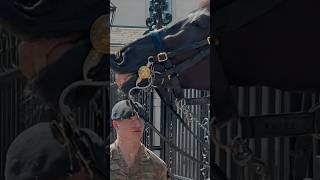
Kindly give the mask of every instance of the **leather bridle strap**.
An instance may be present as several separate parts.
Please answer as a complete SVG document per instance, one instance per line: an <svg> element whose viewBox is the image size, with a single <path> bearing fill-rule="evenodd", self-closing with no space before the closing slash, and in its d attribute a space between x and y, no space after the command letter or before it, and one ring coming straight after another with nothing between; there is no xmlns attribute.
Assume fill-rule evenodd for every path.
<svg viewBox="0 0 320 180"><path fill-rule="evenodd" d="M152 40L153 44L154 44L157 51L158 52L165 52L165 45L162 40L162 32L160 31L151 31L153 32L149 32L151 33L149 34Z"/></svg>
<svg viewBox="0 0 320 180"><path fill-rule="evenodd" d="M192 67L203 60L205 57L209 56L210 52L210 48L209 47L199 52L197 55L190 59L188 59L172 68L168 70L163 73L164 76L167 77L171 76L173 74L178 74Z"/></svg>
<svg viewBox="0 0 320 180"><path fill-rule="evenodd" d="M150 36L154 44L156 49L159 54L157 56L161 53L165 53L165 49L166 49L164 44L162 40L162 38L161 31L154 31L150 33ZM179 79L176 77L175 77L171 79L171 80L174 86L173 88L173 92L177 99L181 99L184 97L183 92L183 88L182 90L181 85ZM163 62L166 70L168 69L172 69L173 67L172 63L167 59L164 61ZM159 59L155 58L156 59L159 61Z"/></svg>
<svg viewBox="0 0 320 180"><path fill-rule="evenodd" d="M207 39L203 39L205 40L202 40L198 42L194 42L194 43L190 45L186 45L179 48L175 50L171 51L167 53L169 59L174 57L185 52L190 51L190 49L199 49L204 47L208 45L209 45L209 43Z"/></svg>
<svg viewBox="0 0 320 180"><path fill-rule="evenodd" d="M194 56L177 65L173 66L170 60L168 59L170 59L181 54L182 54L187 51L201 49L205 47L210 45L210 40L211 39L207 38L198 42L195 42L190 45L191 44L188 44L177 49L172 51L166 52L166 48L164 43L162 39L162 31L154 31L149 34L151 38L155 48L158 53L157 55L152 57L156 60L156 61L163 64L165 68L165 72L161 74L163 79L167 81L171 81L173 85L173 92L178 100L182 99L184 97L180 82L178 78L178 75L185 70L190 68L201 61L202 60L207 56L208 56L210 52L209 48L202 50Z"/></svg>
<svg viewBox="0 0 320 180"><path fill-rule="evenodd" d="M189 51L193 49L199 49L204 47L210 45L210 40L207 38L197 42L193 42L192 44L188 44L177 49L167 52L166 51L166 47L162 39L162 31L154 31L149 34L155 47L157 52L160 53L166 53L168 59L172 58L185 52ZM160 60L156 58L158 61Z"/></svg>

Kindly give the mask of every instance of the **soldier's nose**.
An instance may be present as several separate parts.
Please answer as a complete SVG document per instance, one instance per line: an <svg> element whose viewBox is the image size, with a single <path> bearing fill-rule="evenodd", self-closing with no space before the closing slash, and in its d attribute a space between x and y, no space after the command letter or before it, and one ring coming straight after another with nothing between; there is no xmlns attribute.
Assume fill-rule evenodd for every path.
<svg viewBox="0 0 320 180"><path fill-rule="evenodd" d="M141 119L136 118L132 121L134 121L134 126L137 128L142 128L143 125L141 121L139 120Z"/></svg>

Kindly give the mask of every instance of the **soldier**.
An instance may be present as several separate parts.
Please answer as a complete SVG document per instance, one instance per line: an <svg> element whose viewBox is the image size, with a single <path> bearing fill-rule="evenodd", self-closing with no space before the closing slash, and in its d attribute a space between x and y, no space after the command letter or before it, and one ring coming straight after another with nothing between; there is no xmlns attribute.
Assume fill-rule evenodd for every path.
<svg viewBox="0 0 320 180"><path fill-rule="evenodd" d="M50 127L50 123L46 122L47 123L40 123L27 129L17 136L10 146L7 153L6 159L5 176L5 180L105 180L97 175L95 177L91 178L75 156L68 151L66 147L58 142L55 138ZM80 129L80 133L87 137L91 143L90 147L96 159L96 163L94 164L99 171L105 173L108 168L107 165L107 155L105 151L105 143L92 131L88 129Z"/></svg>
<svg viewBox="0 0 320 180"><path fill-rule="evenodd" d="M114 143L110 145L110 176L111 180L139 180L143 179L150 180L167 180L167 168L165 163L155 154L150 150L145 147L140 141L142 137L144 130L144 122L142 118L141 112L143 112L143 109L141 105L136 103L138 110L134 111L129 101L130 100L122 100L113 107L111 116L112 124L115 129L117 134L117 138Z"/></svg>

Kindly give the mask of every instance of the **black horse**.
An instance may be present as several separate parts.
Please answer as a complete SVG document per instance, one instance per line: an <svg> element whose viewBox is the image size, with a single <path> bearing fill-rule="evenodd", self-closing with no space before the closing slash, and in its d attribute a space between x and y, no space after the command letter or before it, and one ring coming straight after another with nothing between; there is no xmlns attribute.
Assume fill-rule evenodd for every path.
<svg viewBox="0 0 320 180"><path fill-rule="evenodd" d="M171 82L173 76L177 77L181 88L209 89L209 62L210 58L209 53L209 45L210 41L209 37L210 29L210 14L209 7L207 6L191 13L188 17L176 23L170 27L159 30L155 32L152 32L133 42L128 44L118 52L110 56L110 64L112 69L116 72L116 76L122 74L128 75L130 77L124 79L128 82L127 83L122 82L118 86L126 86L127 90L133 87L135 83L128 83L130 81L135 81L140 67L148 64L148 59L163 67L164 68L158 67L157 71L166 75L161 77L158 85L164 87L172 87L176 86ZM186 62L190 62L194 60L194 64L184 65L180 65ZM164 73L170 69L171 73Z"/></svg>

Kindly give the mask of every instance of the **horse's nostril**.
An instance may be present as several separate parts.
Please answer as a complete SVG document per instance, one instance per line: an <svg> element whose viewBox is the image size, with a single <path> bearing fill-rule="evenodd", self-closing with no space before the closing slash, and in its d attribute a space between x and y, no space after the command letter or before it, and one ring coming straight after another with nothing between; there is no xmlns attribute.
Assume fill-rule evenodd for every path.
<svg viewBox="0 0 320 180"><path fill-rule="evenodd" d="M16 3L24 6L25 7L33 7L34 6L42 0L16 0Z"/></svg>

